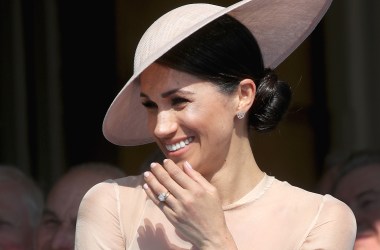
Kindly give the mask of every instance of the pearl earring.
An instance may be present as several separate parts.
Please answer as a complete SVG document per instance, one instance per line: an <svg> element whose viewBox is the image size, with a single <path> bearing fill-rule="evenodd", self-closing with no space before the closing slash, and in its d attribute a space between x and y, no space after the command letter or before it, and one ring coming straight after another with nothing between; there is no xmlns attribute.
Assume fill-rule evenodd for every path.
<svg viewBox="0 0 380 250"><path fill-rule="evenodd" d="M244 118L245 114L246 113L241 111L237 113L237 118L240 119L240 120Z"/></svg>

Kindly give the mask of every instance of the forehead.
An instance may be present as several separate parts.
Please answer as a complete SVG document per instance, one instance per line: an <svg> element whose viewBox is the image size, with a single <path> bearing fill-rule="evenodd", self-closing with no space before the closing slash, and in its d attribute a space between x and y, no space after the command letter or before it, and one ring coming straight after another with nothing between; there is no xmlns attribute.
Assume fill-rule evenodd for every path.
<svg viewBox="0 0 380 250"><path fill-rule="evenodd" d="M21 203L21 202L23 198L23 188L18 183L11 181L8 181L0 183L0 202L15 201Z"/></svg>
<svg viewBox="0 0 380 250"><path fill-rule="evenodd" d="M21 215L26 216L27 210L25 201L23 197L20 189L17 185L17 184L10 182L6 182L8 183L1 183L0 186L0 219L3 217L9 219L21 219L20 217Z"/></svg>
<svg viewBox="0 0 380 250"><path fill-rule="evenodd" d="M380 164L374 164L370 165L359 167L353 170L343 177L339 183L337 187L336 192L337 196L342 197L349 199L365 191L372 190L380 190Z"/></svg>
<svg viewBox="0 0 380 250"><path fill-rule="evenodd" d="M65 176L57 182L48 195L47 201L47 205L48 209L54 212L59 215L70 213L75 216L81 200L86 192L91 186L95 184L95 180L93 183L88 183L89 179L91 179L91 175L87 176L80 173L76 173Z"/></svg>
<svg viewBox="0 0 380 250"><path fill-rule="evenodd" d="M71 219L76 217L79 206L81 201L83 197L90 188L99 183L112 177L106 177L101 173L95 171L83 169L81 170L73 171L67 174L57 182L49 193L47 199L47 206L48 210L52 211L62 219L64 218Z"/></svg>
<svg viewBox="0 0 380 250"><path fill-rule="evenodd" d="M141 92L162 91L173 88L182 88L187 86L191 84L207 84L211 86L214 85L201 79L193 75L170 68L156 63L154 63L144 70L140 77L140 84Z"/></svg>

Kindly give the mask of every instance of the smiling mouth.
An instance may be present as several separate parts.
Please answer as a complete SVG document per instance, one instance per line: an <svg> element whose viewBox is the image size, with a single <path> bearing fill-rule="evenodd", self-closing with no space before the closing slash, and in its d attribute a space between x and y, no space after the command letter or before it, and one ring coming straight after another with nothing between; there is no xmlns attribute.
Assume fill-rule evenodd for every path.
<svg viewBox="0 0 380 250"><path fill-rule="evenodd" d="M186 139L178 142L174 144L166 145L165 144L166 149L170 152L172 152L176 151L185 147L194 140L192 139L194 138L190 137Z"/></svg>

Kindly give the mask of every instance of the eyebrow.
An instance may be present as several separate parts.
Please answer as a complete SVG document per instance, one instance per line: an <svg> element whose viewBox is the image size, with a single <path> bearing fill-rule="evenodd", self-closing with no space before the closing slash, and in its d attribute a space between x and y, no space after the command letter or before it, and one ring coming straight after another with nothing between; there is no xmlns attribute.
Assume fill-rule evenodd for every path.
<svg viewBox="0 0 380 250"><path fill-rule="evenodd" d="M12 224L10 220L9 222L9 218L4 218L0 217L0 224L12 225L10 224Z"/></svg>
<svg viewBox="0 0 380 250"><path fill-rule="evenodd" d="M184 90L182 90L178 88L177 89L173 89L163 93L161 95L162 98L166 98L171 95L173 95L173 94L178 92L186 94L193 94L195 93L190 91ZM140 93L140 97L142 97L148 98L150 97L146 94L142 92Z"/></svg>
<svg viewBox="0 0 380 250"><path fill-rule="evenodd" d="M379 194L379 192L375 190L371 189L369 190L367 190L356 195L356 198L362 198L364 196L368 195Z"/></svg>
<svg viewBox="0 0 380 250"><path fill-rule="evenodd" d="M56 218L59 219L55 212L51 211L52 210L45 209L43 212L43 216L51 216ZM74 227L76 225L77 217L71 219L71 223Z"/></svg>

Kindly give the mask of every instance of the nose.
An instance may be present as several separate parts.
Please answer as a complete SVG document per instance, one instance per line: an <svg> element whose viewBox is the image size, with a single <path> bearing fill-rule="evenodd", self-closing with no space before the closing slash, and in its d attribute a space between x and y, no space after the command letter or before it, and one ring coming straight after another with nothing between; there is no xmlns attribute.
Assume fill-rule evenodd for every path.
<svg viewBox="0 0 380 250"><path fill-rule="evenodd" d="M177 131L178 126L175 115L172 110L163 110L159 112L158 112L154 129L154 135L158 138L162 139L163 138L167 138L169 137Z"/></svg>
<svg viewBox="0 0 380 250"><path fill-rule="evenodd" d="M52 249L57 250L73 250L74 248L75 232L75 228L65 227L60 227L58 231L56 232L52 241Z"/></svg>

